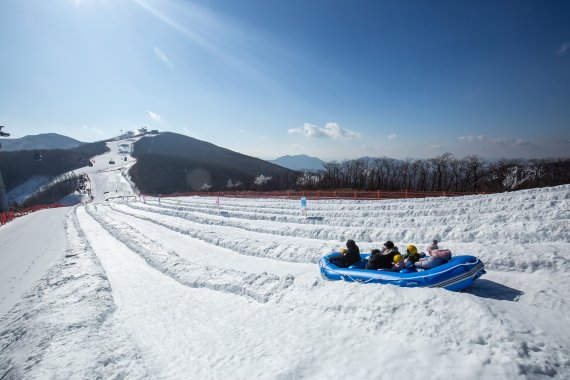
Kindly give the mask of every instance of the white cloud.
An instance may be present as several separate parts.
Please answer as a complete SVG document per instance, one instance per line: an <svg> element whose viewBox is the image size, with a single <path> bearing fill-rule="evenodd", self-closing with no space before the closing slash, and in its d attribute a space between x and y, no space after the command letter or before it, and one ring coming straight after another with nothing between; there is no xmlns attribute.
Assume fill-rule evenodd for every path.
<svg viewBox="0 0 570 380"><path fill-rule="evenodd" d="M570 42L565 42L561 44L561 45L557 51L558 55L562 55L566 53L570 48Z"/></svg>
<svg viewBox="0 0 570 380"><path fill-rule="evenodd" d="M105 131L104 133L102 130L95 127L90 126L86 125L84 125L81 127L85 130L90 131L88 132L93 132L99 135L105 135Z"/></svg>
<svg viewBox="0 0 570 380"><path fill-rule="evenodd" d="M174 66L170 60L162 50L157 47L154 47L154 52L157 57L170 69L173 70L174 68Z"/></svg>
<svg viewBox="0 0 570 380"><path fill-rule="evenodd" d="M459 142L472 143L480 143L494 145L507 145L524 146L531 145L530 143L520 138L514 139L507 138L503 137L499 138L491 138L487 136L483 135L474 136L470 135L466 136L459 137Z"/></svg>
<svg viewBox="0 0 570 380"><path fill-rule="evenodd" d="M396 139L397 137L398 136L394 133L393 133L389 135L388 138L389 139Z"/></svg>
<svg viewBox="0 0 570 380"><path fill-rule="evenodd" d="M152 120L160 123L161 121L162 123L162 115L159 114L151 111L147 111L148 117Z"/></svg>
<svg viewBox="0 0 570 380"><path fill-rule="evenodd" d="M360 134L356 132L350 131L342 128L336 123L327 123L325 127L323 128L307 123L306 122L302 128L293 128L288 130L288 134L292 134L296 133L301 134L307 137L316 138L327 138L340 139L338 138L351 139L360 138Z"/></svg>

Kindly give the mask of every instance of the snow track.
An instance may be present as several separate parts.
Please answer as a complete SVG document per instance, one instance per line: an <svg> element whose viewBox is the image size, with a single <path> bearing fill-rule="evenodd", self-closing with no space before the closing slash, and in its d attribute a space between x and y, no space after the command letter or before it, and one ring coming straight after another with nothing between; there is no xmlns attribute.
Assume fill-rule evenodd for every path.
<svg viewBox="0 0 570 380"><path fill-rule="evenodd" d="M129 376L137 378L147 378L146 371L139 352L135 350L121 327L113 317L115 307L111 288L108 280L77 222L76 216L72 212L65 221L69 247L47 274L9 313L0 319L0 343L1 347L0 362L0 379L37 378L123 378Z"/></svg>
<svg viewBox="0 0 570 380"><path fill-rule="evenodd" d="M242 272L227 268L217 268L209 266L201 266L193 264L191 260L186 260L174 251L165 247L156 240L150 238L129 224L118 222L116 218L112 218L104 212L98 211L102 206L93 206L86 211L108 232L116 239L124 244L132 251L143 257L150 266L164 273L184 285L195 287L205 287L215 290L219 290L248 296L260 302L267 302L271 295L278 294L278 289L288 287L292 281L292 276L276 276L265 273L257 274Z"/></svg>

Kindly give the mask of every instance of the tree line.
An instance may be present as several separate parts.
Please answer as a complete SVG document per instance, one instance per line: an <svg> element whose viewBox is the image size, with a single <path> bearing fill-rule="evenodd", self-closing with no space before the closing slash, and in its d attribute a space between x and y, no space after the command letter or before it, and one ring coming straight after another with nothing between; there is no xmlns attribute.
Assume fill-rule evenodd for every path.
<svg viewBox="0 0 570 380"><path fill-rule="evenodd" d="M297 178L296 187L307 189L336 189L347 188L361 190L376 190L393 191L400 190L466 192L498 192L521 189L561 185L570 183L570 158L564 158L547 160L543 159L503 159L495 161L487 161L476 155L458 158L449 152L433 158L397 160L389 158L366 158L326 162L322 171L302 174Z"/></svg>

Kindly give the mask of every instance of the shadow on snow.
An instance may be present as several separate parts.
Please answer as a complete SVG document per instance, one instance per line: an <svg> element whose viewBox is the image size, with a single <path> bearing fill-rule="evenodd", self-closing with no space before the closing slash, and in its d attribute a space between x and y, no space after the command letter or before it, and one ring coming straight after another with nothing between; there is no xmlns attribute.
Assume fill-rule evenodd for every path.
<svg viewBox="0 0 570 380"><path fill-rule="evenodd" d="M463 292L471 294L480 297L485 298L489 298L497 300L515 301L516 302L523 293L522 291L488 280L484 279L479 279L471 286L463 291Z"/></svg>

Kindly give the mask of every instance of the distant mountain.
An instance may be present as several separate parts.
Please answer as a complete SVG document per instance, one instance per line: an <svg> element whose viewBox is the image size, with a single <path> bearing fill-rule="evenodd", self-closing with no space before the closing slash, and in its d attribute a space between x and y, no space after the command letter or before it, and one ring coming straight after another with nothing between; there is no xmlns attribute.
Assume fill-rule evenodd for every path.
<svg viewBox="0 0 570 380"><path fill-rule="evenodd" d="M130 170L131 178L142 193L165 194L179 192L204 190L208 188L212 190L233 190L237 188L242 190L259 189L285 189L296 180L295 171L270 163L266 161L229 150L201 140L170 132L165 132L155 136L145 136L133 144L133 156L137 158L137 162ZM255 179L261 176L272 178L263 184L254 184ZM235 183L240 183L238 187L227 186Z"/></svg>
<svg viewBox="0 0 570 380"><path fill-rule="evenodd" d="M325 162L316 157L312 157L307 155L287 155L278 158L274 160L269 160L269 162L294 170L319 170L323 169Z"/></svg>
<svg viewBox="0 0 570 380"><path fill-rule="evenodd" d="M29 135L19 138L12 139L8 138L0 139L1 149L4 151L10 151L46 149L67 149L76 147L84 143L69 137L54 133L44 133L46 134Z"/></svg>
<svg viewBox="0 0 570 380"><path fill-rule="evenodd" d="M368 161L369 162L374 161L379 159L381 160L385 160L395 162L402 162L403 160L398 159L385 156L375 157L368 156L364 156L357 159Z"/></svg>

